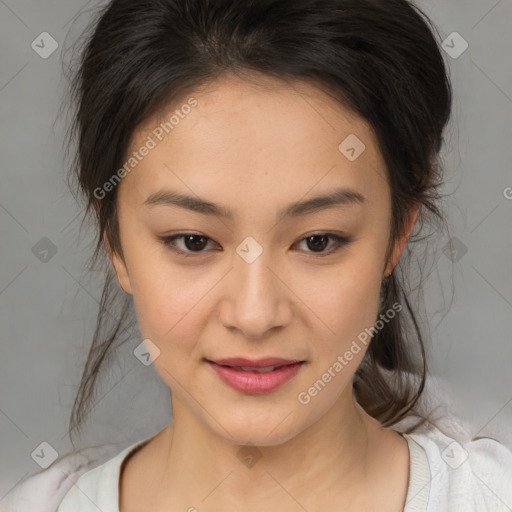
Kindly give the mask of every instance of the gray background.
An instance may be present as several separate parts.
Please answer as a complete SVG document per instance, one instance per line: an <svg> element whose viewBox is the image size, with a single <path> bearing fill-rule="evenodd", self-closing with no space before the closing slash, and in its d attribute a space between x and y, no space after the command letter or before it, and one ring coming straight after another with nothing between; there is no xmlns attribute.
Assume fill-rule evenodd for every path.
<svg viewBox="0 0 512 512"><path fill-rule="evenodd" d="M100 274L82 272L92 248L92 232L83 231L79 238L80 209L68 191L65 179L66 167L62 146L67 119L57 117L66 86L62 71L62 49L70 47L99 3L80 0L0 0L0 141L1 155L0 224L1 228L0 275L1 368L0 375L0 500L21 477L40 469L30 455L41 442L48 441L60 454L71 448L66 435L70 409L94 326L101 289ZM447 204L451 232L468 251L459 259L448 258L443 239L426 286L426 316L429 320L431 367L451 395L453 410L474 424L474 434L484 435L501 425L504 440L512 445L512 348L511 337L512 299L512 201L504 193L512 184L512 34L512 3L508 0L440 0L418 2L438 26L443 40L456 30L470 45L457 59L444 54L450 66L455 96L454 113L443 154L447 175ZM108 372L82 443L132 442L156 432L170 420L168 392L151 367L145 367L129 353L141 340L136 338ZM30 45L45 30L60 44L48 59L41 58ZM58 250L47 262L39 260L32 248L46 236Z"/></svg>

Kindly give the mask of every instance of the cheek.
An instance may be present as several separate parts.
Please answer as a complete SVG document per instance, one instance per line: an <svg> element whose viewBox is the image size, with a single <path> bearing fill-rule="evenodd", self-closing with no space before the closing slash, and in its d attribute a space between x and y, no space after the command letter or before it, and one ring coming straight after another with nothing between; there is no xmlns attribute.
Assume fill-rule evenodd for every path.
<svg viewBox="0 0 512 512"><path fill-rule="evenodd" d="M134 303L141 332L146 337L162 341L180 325L180 321L198 300L194 285L190 279L186 279L183 273L174 268L170 264L165 265L161 261L146 259L143 254L132 255L130 270L130 279Z"/></svg>
<svg viewBox="0 0 512 512"><path fill-rule="evenodd" d="M179 361L190 362L190 356L196 357L197 342L209 318L206 308L211 307L210 298L219 279L218 275L214 273L170 264L163 256L150 262L142 259L133 261L132 280L133 299L140 330L144 338L148 338L159 347L161 355L160 360L157 364L174 367Z"/></svg>
<svg viewBox="0 0 512 512"><path fill-rule="evenodd" d="M153 363L156 370L169 387L174 388L186 379L185 374L191 367L191 360L196 358L197 341L202 328L198 316L201 310L200 300L202 295L189 282L185 282L166 269L166 274L155 272L155 275L140 275L133 294L138 323L143 339L149 338L156 346L159 352Z"/></svg>
<svg viewBox="0 0 512 512"><path fill-rule="evenodd" d="M368 265L361 259L340 268L336 272L330 269L322 279L316 279L316 284L310 283L307 289L308 293L305 302L315 314L312 318L318 327L314 330L318 332L317 346L319 351L332 358L334 354L342 353L361 335L360 339L364 339L365 330L373 326L377 318L379 305L380 282L380 276L375 269L379 268L376 264ZM359 343L362 352L367 349L365 343ZM364 354L359 353L361 358Z"/></svg>

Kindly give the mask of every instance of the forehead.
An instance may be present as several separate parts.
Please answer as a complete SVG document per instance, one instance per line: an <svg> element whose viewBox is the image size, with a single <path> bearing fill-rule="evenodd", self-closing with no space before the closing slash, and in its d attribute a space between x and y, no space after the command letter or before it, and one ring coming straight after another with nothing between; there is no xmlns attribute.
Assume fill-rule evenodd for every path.
<svg viewBox="0 0 512 512"><path fill-rule="evenodd" d="M325 187L340 185L365 191L365 196L371 197L387 186L385 167L371 125L338 102L327 93L310 84L303 82L286 83L280 80L259 76L247 80L229 74L197 89L143 122L134 133L127 156L147 146L152 146L138 162L136 168L122 179L121 186L134 202L141 203L158 188L176 184L185 192L195 192L204 198L228 189L240 191L244 188L253 195L284 192L283 185L291 197L297 198L318 185Z"/></svg>

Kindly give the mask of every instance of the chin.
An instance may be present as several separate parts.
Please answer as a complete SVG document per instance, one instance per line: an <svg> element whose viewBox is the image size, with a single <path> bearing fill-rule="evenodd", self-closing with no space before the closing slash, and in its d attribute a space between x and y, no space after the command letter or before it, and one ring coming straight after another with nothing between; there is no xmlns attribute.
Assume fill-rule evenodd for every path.
<svg viewBox="0 0 512 512"><path fill-rule="evenodd" d="M302 431L293 421L293 414L285 414L277 419L266 419L246 421L248 420L240 421L234 420L230 422L226 421L223 424L226 430L216 424L214 426L216 434L232 444L242 446L250 445L258 447L273 446L278 446L283 444L292 439Z"/></svg>

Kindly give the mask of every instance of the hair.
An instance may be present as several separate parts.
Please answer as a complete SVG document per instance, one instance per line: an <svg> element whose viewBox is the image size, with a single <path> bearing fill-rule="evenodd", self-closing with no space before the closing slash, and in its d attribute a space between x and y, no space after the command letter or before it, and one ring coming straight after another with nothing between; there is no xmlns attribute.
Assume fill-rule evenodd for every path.
<svg viewBox="0 0 512 512"><path fill-rule="evenodd" d="M70 86L73 120L68 133L68 147L77 147L68 177L74 196L85 201L84 221L91 213L97 230L96 245L89 264L91 270L101 258L105 278L97 323L70 418L69 431L80 430L90 409L98 376L115 348L129 339L120 335L129 331L131 297L121 291L106 250L105 238L111 249L124 258L120 241L115 187L100 200L93 192L107 182L123 164L135 132L141 123L229 72L248 80L255 76L277 78L285 83L302 82L311 84L369 122L373 129L385 162L392 199L392 217L386 261L398 237L403 233L409 210L416 205L421 207L410 242L422 240L419 234L428 223L445 221L439 205L442 174L439 153L444 141L443 132L451 114L452 92L447 69L436 39L437 29L418 7L405 0L112 0L99 11L83 35L84 40ZM397 303L404 304L409 320L398 314L375 333L353 380L354 397L366 412L385 426L393 425L412 411L423 391L428 370L423 337L407 293L407 274L398 275L403 257L381 288L381 307L385 312ZM113 325L109 324L110 309L118 301L120 311ZM412 355L412 338L416 338L420 362ZM406 379L407 374L419 377L419 382Z"/></svg>

